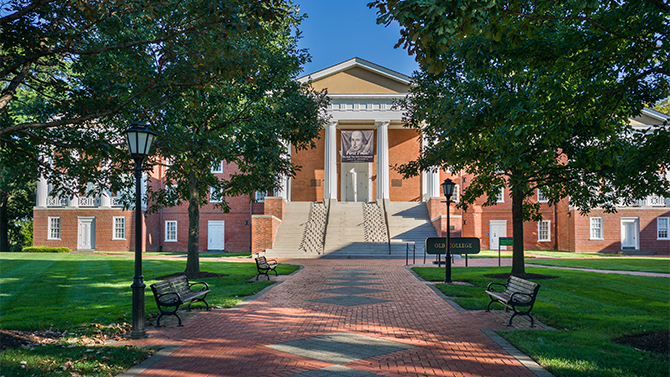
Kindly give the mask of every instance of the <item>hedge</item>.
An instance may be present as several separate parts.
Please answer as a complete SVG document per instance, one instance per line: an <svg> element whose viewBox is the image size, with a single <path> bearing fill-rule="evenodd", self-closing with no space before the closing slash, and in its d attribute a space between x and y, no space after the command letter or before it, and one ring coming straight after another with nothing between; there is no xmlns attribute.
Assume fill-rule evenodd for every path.
<svg viewBox="0 0 670 377"><path fill-rule="evenodd" d="M36 247L30 246L32 247L25 247L23 248L23 252L44 253L68 253L72 250L66 247L50 247L42 246Z"/></svg>

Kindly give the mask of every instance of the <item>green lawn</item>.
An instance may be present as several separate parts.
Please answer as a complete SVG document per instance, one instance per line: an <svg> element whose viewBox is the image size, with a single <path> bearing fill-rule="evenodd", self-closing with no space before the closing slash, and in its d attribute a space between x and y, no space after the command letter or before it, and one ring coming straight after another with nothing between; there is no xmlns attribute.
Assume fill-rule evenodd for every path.
<svg viewBox="0 0 670 377"><path fill-rule="evenodd" d="M666 278L620 275L538 268L526 268L526 272L556 276L556 279L536 280L541 286L533 313L536 318L546 324L558 329L558 331L535 330L518 330L500 334L556 376L649 376L667 376L669 358L616 344L611 340L626 334L638 334L666 330L670 327L670 279ZM453 268L451 277L456 281L467 281L475 286L437 284L437 287L465 308L471 310L485 309L490 299L484 292L488 283L493 281L504 282L504 280L487 278L485 274L508 273L509 267L495 268ZM414 267L415 271L427 280L439 281L444 279L444 269L432 267Z"/></svg>
<svg viewBox="0 0 670 377"><path fill-rule="evenodd" d="M599 258L577 259L558 259L554 260L544 259L534 259L527 262L531 264L592 269L609 270L632 271L662 273L670 273L670 258L652 257L654 258L634 257L621 257L617 258Z"/></svg>
<svg viewBox="0 0 670 377"><path fill-rule="evenodd" d="M73 337L117 323L131 323L132 292L131 288L134 272L134 258L104 255L35 253L0 253L0 328L18 330L40 330L49 328L68 331ZM31 349L7 350L0 353L0 369L3 376L50 376L54 375L113 376L132 366L148 356L149 350L121 347L87 347L66 344L38 347ZM210 306L231 307L274 282L249 280L257 275L255 263L237 263L208 261L203 257L200 264L201 271L220 273L229 276L201 279L208 283L212 292L206 297ZM184 271L186 260L144 259L143 272L147 288L145 294L145 311L147 317L158 314L158 310L149 285L157 281L158 277ZM281 274L291 273L300 267L292 265L280 265L276 270ZM197 303L194 307L205 306Z"/></svg>

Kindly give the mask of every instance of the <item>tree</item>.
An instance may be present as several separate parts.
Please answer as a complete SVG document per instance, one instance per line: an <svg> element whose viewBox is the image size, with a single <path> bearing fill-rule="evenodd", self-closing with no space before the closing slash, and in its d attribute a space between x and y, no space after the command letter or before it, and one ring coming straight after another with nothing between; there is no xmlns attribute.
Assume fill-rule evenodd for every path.
<svg viewBox="0 0 670 377"><path fill-rule="evenodd" d="M216 60L225 60L230 45L225 43L203 44L216 36L221 41L254 33L268 23L283 19L288 9L284 2L236 0L217 2L198 0L121 1L117 0L71 1L36 0L28 2L15 0L3 3L0 19L0 141L3 147L18 153L27 152L15 148L16 137L27 137L33 140L31 155L52 156L48 159L38 159L39 170L53 183L56 194L84 193L86 183L95 183L94 191L112 187L115 192L122 184L115 181L122 173L123 166L108 162L126 159L119 134L139 115L140 108L158 110L170 98L191 87L201 87L230 73L214 69L223 66L209 64ZM189 56L177 53L183 45L189 46Z"/></svg>
<svg viewBox="0 0 670 377"><path fill-rule="evenodd" d="M651 194L669 195L670 183L658 173L670 170L667 124L644 132L637 132L628 125L628 119L639 114L645 103L653 103L668 96L669 78L667 19L668 6L659 2L540 2L520 2L500 3L479 1L453 2L393 1L373 1L380 13L379 22L399 21L402 28L400 44L416 54L423 70L414 77L416 84L406 101L408 124L419 129L425 121L424 134L435 142L416 160L399 168L407 176L435 166L472 173L476 176L463 195L461 206L465 207L484 194L491 205L502 186L510 187L513 204L514 251L512 273L519 276L525 273L523 257L523 220L539 220L537 203L527 200L540 188L552 205L566 197L583 212L598 206L613 212L621 199L625 202Z"/></svg>
<svg viewBox="0 0 670 377"><path fill-rule="evenodd" d="M186 274L199 273L199 207L217 200L216 207L228 212L227 198L242 195L252 195L254 191L274 191L281 175L293 175L296 168L287 157L291 145L299 150L311 146L323 124L322 111L325 105L325 93L315 93L306 85L295 80L308 56L306 52L297 49L295 38L288 33L302 18L292 11L284 19L266 23L259 32L221 41L213 34L210 41L203 37L202 43L222 43L230 52L223 60L210 62L231 73L202 86L193 87L169 99L159 112L147 111L147 117L151 119L152 127L158 134L155 144L160 158L168 162L164 186L150 193L154 203L151 210L188 202L189 228ZM221 163L233 168L225 178L219 178L212 173L212 166Z"/></svg>
<svg viewBox="0 0 670 377"><path fill-rule="evenodd" d="M5 148L0 148L0 251L4 252L20 249L23 243L21 223L32 216L37 175L35 159L18 159ZM29 141L24 138L16 140L16 144L21 144L19 148L26 148Z"/></svg>

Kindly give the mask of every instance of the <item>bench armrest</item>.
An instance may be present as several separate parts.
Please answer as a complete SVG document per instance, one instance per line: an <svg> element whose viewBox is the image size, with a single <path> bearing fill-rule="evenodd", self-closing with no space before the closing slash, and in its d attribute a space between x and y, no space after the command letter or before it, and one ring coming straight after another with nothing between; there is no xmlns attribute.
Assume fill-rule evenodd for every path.
<svg viewBox="0 0 670 377"><path fill-rule="evenodd" d="M268 265L273 266L279 265L278 264L278 262L274 259L268 259L266 260Z"/></svg>
<svg viewBox="0 0 670 377"><path fill-rule="evenodd" d="M487 291L491 291L495 292L495 290L490 289L494 286L500 286L504 288L506 288L506 285L500 283L492 282L490 283L489 283L486 289Z"/></svg>
<svg viewBox="0 0 670 377"><path fill-rule="evenodd" d="M156 299L161 305L171 305L182 302L181 296L178 293L174 292L167 292L169 293L162 294L157 296ZM175 296L167 300L165 298L171 296Z"/></svg>
<svg viewBox="0 0 670 377"><path fill-rule="evenodd" d="M201 289L199 290L202 291L209 290L209 287L207 283L205 282L196 282L194 283L189 283L189 287L193 290L192 288L197 285L203 285L205 286Z"/></svg>

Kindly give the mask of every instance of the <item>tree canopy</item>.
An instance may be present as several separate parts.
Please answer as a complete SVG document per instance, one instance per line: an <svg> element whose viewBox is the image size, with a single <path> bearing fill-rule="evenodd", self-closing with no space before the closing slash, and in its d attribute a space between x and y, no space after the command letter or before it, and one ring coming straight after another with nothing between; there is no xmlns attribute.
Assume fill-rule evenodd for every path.
<svg viewBox="0 0 670 377"><path fill-rule="evenodd" d="M670 169L669 146L670 134L666 125L660 124L650 130L635 130L629 126L629 118L639 115L645 103L653 103L669 95L669 43L667 30L668 6L660 2L550 2L434 1L373 1L379 12L379 23L398 21L402 28L400 45L415 53L422 69L414 78L416 84L406 101L408 122L433 140L418 159L399 168L408 176L435 166L474 174L475 178L465 190L461 205L466 206L484 194L491 205L501 187L510 187L513 204L514 255L512 273L523 274L523 220L539 220L538 204L531 199L539 188L552 205L569 196L572 205L585 212L596 206L615 211L617 204L651 194L670 195L670 183L661 173Z"/></svg>

